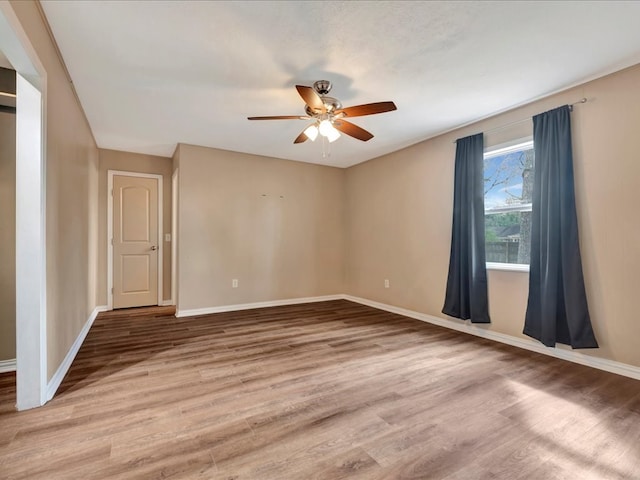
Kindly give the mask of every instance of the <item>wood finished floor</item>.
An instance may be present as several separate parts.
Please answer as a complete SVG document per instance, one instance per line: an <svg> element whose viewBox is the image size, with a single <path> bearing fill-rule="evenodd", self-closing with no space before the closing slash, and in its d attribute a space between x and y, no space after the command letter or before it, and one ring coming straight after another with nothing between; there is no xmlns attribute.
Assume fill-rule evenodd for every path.
<svg viewBox="0 0 640 480"><path fill-rule="evenodd" d="M41 409L15 413L15 375L0 374L0 479L211 479L216 480L457 479L640 479L640 382L459 333L345 301L334 301L177 319L164 308L103 313L98 317L54 400Z"/></svg>

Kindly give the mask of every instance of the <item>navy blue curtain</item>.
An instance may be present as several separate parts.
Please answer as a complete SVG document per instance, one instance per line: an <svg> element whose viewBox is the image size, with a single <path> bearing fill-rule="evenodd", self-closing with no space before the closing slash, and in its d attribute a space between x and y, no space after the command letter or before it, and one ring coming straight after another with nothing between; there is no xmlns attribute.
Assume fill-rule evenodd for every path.
<svg viewBox="0 0 640 480"><path fill-rule="evenodd" d="M570 106L564 106L533 117L535 160L532 215L531 254L528 303L525 319L524 333L551 347L558 343L570 345L574 348L598 348L597 342L592 329L585 291L579 243L575 201L570 116Z"/></svg>
<svg viewBox="0 0 640 480"><path fill-rule="evenodd" d="M454 189L453 221L450 259L445 300L442 312L450 316L466 320L470 318L472 323L489 323L486 265L485 257L484 190L483 133L457 140L456 147Z"/></svg>

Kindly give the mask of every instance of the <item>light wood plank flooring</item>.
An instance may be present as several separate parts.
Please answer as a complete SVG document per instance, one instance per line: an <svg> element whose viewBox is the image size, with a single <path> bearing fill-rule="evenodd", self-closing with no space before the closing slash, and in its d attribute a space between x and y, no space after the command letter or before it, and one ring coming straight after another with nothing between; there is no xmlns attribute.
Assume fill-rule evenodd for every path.
<svg viewBox="0 0 640 480"><path fill-rule="evenodd" d="M215 480L460 479L640 479L640 382L470 336L345 301L334 301L177 319L163 307L100 314L55 398L41 409L15 413L15 375L0 374L0 479L210 479Z"/></svg>

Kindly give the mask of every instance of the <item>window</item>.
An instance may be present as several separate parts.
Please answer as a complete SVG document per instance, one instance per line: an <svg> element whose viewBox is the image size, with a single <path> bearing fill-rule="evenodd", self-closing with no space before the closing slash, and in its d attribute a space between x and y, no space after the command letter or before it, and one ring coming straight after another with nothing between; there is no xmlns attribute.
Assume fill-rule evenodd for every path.
<svg viewBox="0 0 640 480"><path fill-rule="evenodd" d="M521 141L514 144L489 148L484 155L485 240L485 248L487 268L502 268L518 270L527 270L530 262L530 253L534 152L532 140Z"/></svg>

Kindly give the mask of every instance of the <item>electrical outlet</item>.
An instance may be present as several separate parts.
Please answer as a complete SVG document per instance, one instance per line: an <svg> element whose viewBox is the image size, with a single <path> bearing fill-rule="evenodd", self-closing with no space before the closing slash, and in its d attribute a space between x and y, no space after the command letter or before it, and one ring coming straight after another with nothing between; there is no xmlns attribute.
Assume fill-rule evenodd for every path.
<svg viewBox="0 0 640 480"><path fill-rule="evenodd" d="M238 279L232 279L232 288L238 288Z"/></svg>
<svg viewBox="0 0 640 480"><path fill-rule="evenodd" d="M384 288L390 288L390 284L389 279L385 279L384 282Z"/></svg>

